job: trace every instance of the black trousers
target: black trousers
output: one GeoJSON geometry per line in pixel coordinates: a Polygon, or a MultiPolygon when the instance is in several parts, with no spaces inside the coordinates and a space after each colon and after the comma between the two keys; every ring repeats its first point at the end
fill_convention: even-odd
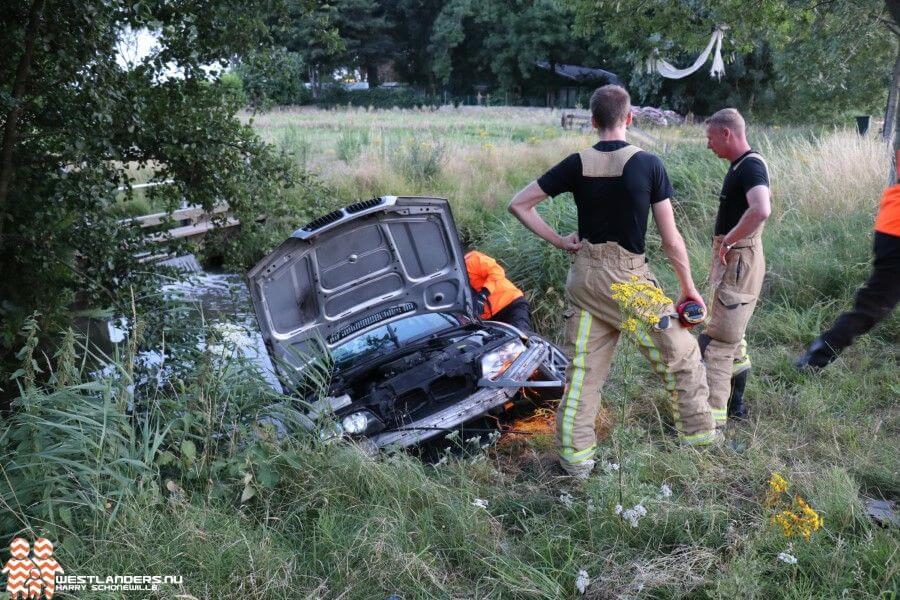
{"type": "Polygon", "coordinates": [[[872,274],[862,287],[857,291],[853,309],[840,315],[832,327],[820,336],[836,353],[851,345],[856,338],[872,329],[879,322],[889,316],[900,299],[900,237],[876,231],[873,248],[874,257],[872,274]]]}
{"type": "Polygon", "coordinates": [[[498,321],[512,325],[526,332],[532,331],[530,309],[530,305],[524,297],[520,297],[493,315],[490,320],[498,321]]]}

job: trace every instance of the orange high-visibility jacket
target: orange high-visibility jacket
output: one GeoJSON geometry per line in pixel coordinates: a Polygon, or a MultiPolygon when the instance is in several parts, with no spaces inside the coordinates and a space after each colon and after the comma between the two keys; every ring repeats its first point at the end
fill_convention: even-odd
{"type": "Polygon", "coordinates": [[[883,194],[874,227],[875,231],[900,237],[900,184],[896,184],[886,189],[883,194]]]}
{"type": "Polygon", "coordinates": [[[511,281],[506,278],[504,269],[492,258],[482,253],[475,251],[471,251],[465,255],[465,261],[470,283],[473,289],[478,292],[485,288],[490,292],[481,315],[481,319],[489,319],[524,294],[511,281]]]}

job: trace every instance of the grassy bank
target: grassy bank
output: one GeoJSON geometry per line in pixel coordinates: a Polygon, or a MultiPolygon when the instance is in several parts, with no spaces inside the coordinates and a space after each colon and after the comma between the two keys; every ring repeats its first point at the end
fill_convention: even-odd
{"type": "MultiPolygon", "coordinates": [[[[29,527],[60,541],[59,560],[71,574],[177,573],[184,576],[184,586],[162,590],[154,598],[342,598],[559,598],[582,597],[575,587],[580,570],[587,574],[585,598],[895,598],[900,590],[900,538],[897,527],[883,528],[865,515],[866,498],[900,499],[899,319],[897,312],[818,377],[799,375],[791,359],[849,303],[869,270],[871,224],[884,177],[887,150],[876,141],[843,131],[769,130],[751,132],[752,143],[768,158],[773,180],[774,212],[765,232],[767,271],[764,295],[748,332],[754,369],[746,392],[752,418],[730,432],[730,446],[701,451],[679,449],[668,432],[664,393],[642,364],[627,389],[622,385],[625,360],[641,365],[632,347],[623,343],[605,392],[598,474],[579,487],[553,476],[552,436],[546,423],[531,435],[506,435],[488,448],[460,439],[458,452],[435,465],[405,453],[370,458],[349,444],[325,444],[299,432],[280,439],[260,424],[273,415],[288,422],[298,419],[285,399],[262,391],[237,367],[201,367],[195,377],[164,388],[138,418],[114,418],[129,407],[130,386],[59,381],[53,389],[30,389],[19,403],[26,409],[0,433],[7,478],[5,531],[29,527]],[[825,520],[811,538],[786,538],[766,500],[771,473],[779,471],[825,520]],[[647,509],[635,528],[614,511],[618,503],[647,509]],[[626,445],[618,472],[608,435],[616,429],[626,445]],[[25,429],[55,432],[23,443],[25,429]],[[779,552],[796,557],[793,566],[778,559],[779,552]]],[[[260,133],[321,174],[337,205],[378,194],[428,194],[449,197],[464,235],[500,259],[529,295],[542,333],[559,340],[567,257],[537,240],[509,218],[504,207],[515,191],[567,154],[592,142],[590,136],[559,130],[557,112],[468,109],[437,111],[310,111],[270,113],[254,117],[260,133]]],[[[708,243],[725,164],[705,149],[701,128],[650,130],[638,144],[661,153],[676,190],[678,221],[689,246],[696,281],[704,280],[710,259],[708,243]]],[[[564,230],[574,226],[572,201],[562,196],[542,208],[547,220],[564,230]]],[[[674,279],[651,233],[650,261],[671,295],[674,279]]]]}

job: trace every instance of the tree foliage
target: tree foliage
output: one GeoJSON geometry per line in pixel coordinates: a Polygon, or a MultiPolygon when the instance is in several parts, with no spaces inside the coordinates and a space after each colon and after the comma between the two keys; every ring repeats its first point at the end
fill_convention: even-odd
{"type": "Polygon", "coordinates": [[[536,65],[540,61],[550,63],[568,63],[617,71],[627,64],[613,53],[601,34],[588,38],[577,35],[572,28],[573,12],[554,0],[449,0],[435,18],[428,53],[432,57],[431,68],[436,80],[456,91],[470,91],[473,83],[505,91],[534,91],[559,87],[563,82],[551,78],[536,65]]]}
{"type": "Polygon", "coordinates": [[[147,268],[135,268],[134,254],[139,248],[138,232],[117,222],[112,206],[131,195],[130,183],[136,170],[149,175],[150,180],[174,182],[153,189],[153,202],[173,208],[186,201],[210,207],[226,200],[238,214],[255,214],[261,198],[274,202],[293,181],[286,163],[234,117],[239,107],[233,94],[224,93],[219,78],[228,59],[261,46],[272,7],[267,0],[223,0],[194,2],[91,0],[31,0],[7,5],[0,18],[0,34],[5,50],[0,59],[0,111],[4,157],[0,178],[6,185],[0,193],[0,370],[8,365],[21,341],[18,332],[27,315],[39,312],[42,329],[50,333],[74,306],[113,306],[128,315],[132,288],[139,300],[148,276],[147,268]],[[147,28],[159,35],[157,50],[133,66],[118,64],[116,47],[124,33],[147,28]]]}
{"type": "Polygon", "coordinates": [[[283,22],[279,40],[289,51],[298,52],[308,66],[307,80],[315,82],[333,72],[367,72],[371,85],[377,84],[376,65],[391,65],[400,80],[424,89],[429,94],[474,95],[477,89],[510,98],[530,96],[543,99],[544,93],[568,84],[535,66],[540,61],[597,67],[613,71],[628,85],[638,103],[669,107],[684,113],[707,114],[724,105],[737,106],[767,120],[827,120],[853,112],[881,112],[891,65],[898,46],[889,7],[897,0],[802,0],[768,0],[754,4],[752,10],[741,0],[702,2],[695,0],[425,0],[336,0],[321,4],[301,18],[283,22]],[[657,55],[677,64],[689,64],[707,43],[714,28],[727,26],[723,50],[727,72],[721,83],[700,73],[681,80],[668,80],[645,70],[645,59],[657,55]],[[317,38],[314,32],[330,32],[331,37],[317,38]]]}
{"type": "Polygon", "coordinates": [[[307,76],[307,66],[300,52],[289,51],[282,47],[274,47],[254,52],[240,58],[235,65],[234,72],[241,82],[243,92],[246,96],[246,102],[254,107],[267,108],[273,105],[300,105],[308,103],[312,97],[304,82],[307,76]]]}
{"type": "Polygon", "coordinates": [[[740,0],[717,0],[709,3],[690,0],[567,0],[575,13],[575,28],[583,34],[602,31],[608,41],[627,56],[641,89],[659,101],[705,114],[715,106],[730,104],[768,116],[787,116],[797,120],[828,117],[850,110],[872,111],[882,107],[897,46],[896,36],[885,26],[891,19],[883,0],[827,0],[823,2],[797,2],[786,0],[768,0],[754,4],[751,10],[740,0]],[[713,29],[723,25],[727,27],[723,49],[727,72],[721,85],[702,80],[702,72],[679,82],[642,74],[645,60],[656,53],[675,64],[688,64],[705,45],[713,29]],[[696,84],[702,88],[691,93],[687,88],[696,84]],[[710,94],[719,101],[710,104],[710,94]]]}

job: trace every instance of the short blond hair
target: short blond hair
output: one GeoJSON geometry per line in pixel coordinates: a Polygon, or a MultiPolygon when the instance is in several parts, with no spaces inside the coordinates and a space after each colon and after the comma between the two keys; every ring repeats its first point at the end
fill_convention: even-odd
{"type": "Polygon", "coordinates": [[[623,86],[612,84],[607,84],[596,89],[590,99],[590,109],[598,128],[602,130],[616,127],[625,121],[631,109],[630,95],[623,86]]]}
{"type": "Polygon", "coordinates": [[[704,121],[707,127],[712,126],[726,128],[734,132],[744,133],[746,130],[746,124],[744,119],[738,110],[734,108],[725,108],[716,112],[704,121]]]}

